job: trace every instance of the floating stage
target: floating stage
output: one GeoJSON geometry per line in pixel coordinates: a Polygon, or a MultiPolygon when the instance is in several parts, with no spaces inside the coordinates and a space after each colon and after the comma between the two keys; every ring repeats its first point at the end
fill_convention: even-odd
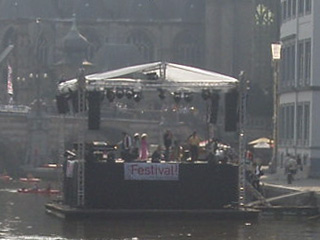
{"type": "Polygon", "coordinates": [[[276,189],[268,193],[273,197],[261,196],[260,200],[246,204],[244,208],[239,209],[238,202],[239,195],[238,186],[238,166],[231,164],[217,164],[205,161],[197,162],[163,162],[159,163],[145,162],[129,162],[117,161],[113,162],[103,161],[85,161],[84,166],[84,204],[80,206],[78,202],[79,197],[78,160],[68,161],[64,168],[63,189],[63,200],[45,204],[46,212],[64,219],[99,218],[115,219],[120,218],[133,218],[142,219],[146,218],[191,219],[240,219],[245,220],[254,219],[260,216],[303,216],[310,217],[319,215],[319,211],[314,199],[314,194],[307,192],[280,192],[276,189]]]}
{"type": "Polygon", "coordinates": [[[238,166],[230,164],[218,164],[207,162],[162,162],[158,163],[148,162],[128,162],[88,161],[84,162],[84,204],[79,207],[78,202],[78,160],[67,162],[64,168],[63,197],[63,202],[54,202],[46,204],[46,212],[66,219],[94,217],[115,218],[137,218],[162,217],[187,219],[186,218],[247,219],[257,218],[260,211],[253,209],[238,209],[238,166]]]}

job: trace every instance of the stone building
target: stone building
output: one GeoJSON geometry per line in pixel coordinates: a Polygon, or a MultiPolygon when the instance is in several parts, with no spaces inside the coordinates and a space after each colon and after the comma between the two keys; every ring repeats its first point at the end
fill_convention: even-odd
{"type": "MultiPolygon", "coordinates": [[[[119,0],[72,1],[54,0],[37,1],[33,0],[18,0],[14,1],[0,0],[0,9],[1,49],[3,50],[10,44],[15,45],[7,59],[13,70],[14,98],[16,103],[23,104],[30,104],[35,94],[33,85],[37,80],[41,84],[41,97],[48,99],[53,96],[52,90],[58,79],[74,77],[83,60],[91,62],[95,65],[90,71],[108,70],[137,63],[141,63],[161,60],[199,67],[235,76],[239,74],[240,70],[244,70],[250,74],[251,66],[254,5],[252,1],[241,1],[169,0],[155,1],[137,0],[133,1],[119,0]],[[76,24],[71,23],[75,17],[76,24]]],[[[1,90],[6,91],[6,64],[2,63],[3,70],[1,90]]],[[[1,101],[5,103],[5,94],[1,94],[1,101]]]]}
{"type": "Polygon", "coordinates": [[[282,55],[280,69],[279,94],[279,141],[278,164],[279,171],[283,171],[285,167],[288,154],[300,159],[302,174],[309,177],[320,177],[320,146],[319,142],[320,138],[320,134],[318,130],[318,123],[320,114],[318,106],[318,102],[320,95],[319,89],[320,83],[319,79],[320,73],[317,65],[320,61],[319,46],[319,40],[320,20],[319,18],[320,2],[311,0],[297,1],[281,0],[281,8],[282,12],[281,29],[282,55]]]}

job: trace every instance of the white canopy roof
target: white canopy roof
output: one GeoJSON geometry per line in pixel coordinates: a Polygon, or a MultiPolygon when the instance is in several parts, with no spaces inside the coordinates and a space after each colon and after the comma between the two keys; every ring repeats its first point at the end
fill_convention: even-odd
{"type": "Polygon", "coordinates": [[[248,143],[249,145],[253,145],[261,143],[268,143],[268,144],[272,142],[272,140],[268,138],[264,137],[263,137],[256,139],[248,143]]]}
{"type": "MultiPolygon", "coordinates": [[[[108,89],[114,87],[125,87],[137,89],[155,89],[160,88],[172,91],[180,90],[199,91],[206,88],[211,88],[219,90],[234,88],[238,82],[238,80],[232,77],[209,71],[193,67],[163,62],[154,62],[156,63],[151,63],[127,67],[115,70],[85,76],[86,80],[86,88],[88,91],[108,89]]],[[[61,93],[66,93],[75,90],[77,87],[77,79],[73,79],[60,83],[57,90],[61,93]]]]}

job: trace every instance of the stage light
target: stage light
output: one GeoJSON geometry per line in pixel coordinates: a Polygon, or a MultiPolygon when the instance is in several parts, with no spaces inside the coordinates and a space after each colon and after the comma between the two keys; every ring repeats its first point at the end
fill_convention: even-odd
{"type": "Polygon", "coordinates": [[[173,94],[173,98],[176,103],[179,103],[182,97],[182,96],[181,92],[174,92],[173,94]]]}
{"type": "Polygon", "coordinates": [[[106,94],[107,98],[109,101],[109,102],[113,102],[115,98],[115,93],[112,89],[108,89],[106,94]]]}
{"type": "Polygon", "coordinates": [[[141,92],[135,92],[133,96],[133,98],[135,102],[139,102],[142,98],[142,96],[141,92]]]}
{"type": "Polygon", "coordinates": [[[202,93],[201,95],[204,100],[208,100],[209,99],[211,94],[209,89],[204,89],[203,88],[202,93]]]}
{"type": "Polygon", "coordinates": [[[117,98],[121,99],[124,95],[124,93],[123,89],[118,89],[117,88],[116,93],[117,98]]]}
{"type": "Polygon", "coordinates": [[[133,90],[129,89],[127,90],[126,91],[126,97],[129,99],[131,99],[133,96],[134,95],[133,90]]]}

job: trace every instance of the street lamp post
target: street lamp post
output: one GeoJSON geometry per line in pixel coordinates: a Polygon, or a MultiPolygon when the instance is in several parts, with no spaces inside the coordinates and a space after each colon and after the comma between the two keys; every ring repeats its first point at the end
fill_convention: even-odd
{"type": "Polygon", "coordinates": [[[279,101],[278,94],[279,72],[279,65],[281,58],[281,44],[279,43],[275,43],[271,44],[272,55],[273,69],[273,146],[271,172],[276,174],[278,162],[277,156],[278,148],[278,111],[279,101]]]}

